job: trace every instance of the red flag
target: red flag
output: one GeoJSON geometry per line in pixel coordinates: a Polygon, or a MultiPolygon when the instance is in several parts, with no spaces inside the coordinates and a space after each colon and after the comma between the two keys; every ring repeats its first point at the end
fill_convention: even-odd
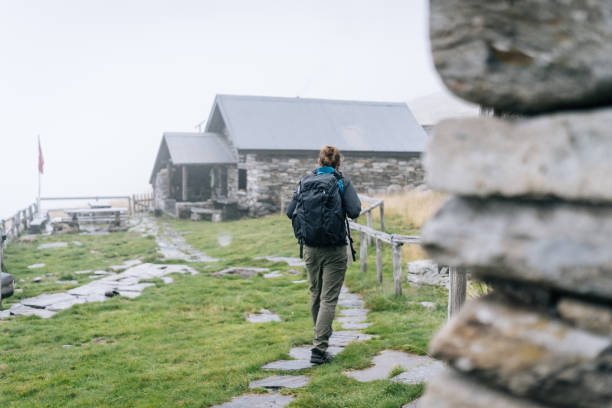
{"type": "Polygon", "coordinates": [[[40,138],[38,138],[38,149],[39,153],[38,160],[38,169],[40,174],[43,174],[44,172],[44,161],[41,146],[40,142],[40,138]]]}

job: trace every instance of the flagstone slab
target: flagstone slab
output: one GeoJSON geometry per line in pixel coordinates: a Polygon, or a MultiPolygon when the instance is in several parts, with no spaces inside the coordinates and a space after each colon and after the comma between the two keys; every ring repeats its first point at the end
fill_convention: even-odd
{"type": "Polygon", "coordinates": [[[53,316],[55,312],[43,309],[34,308],[30,307],[17,303],[18,304],[13,304],[9,310],[11,315],[18,316],[29,316],[34,315],[38,316],[42,318],[49,318],[53,316]]]}
{"type": "Polygon", "coordinates": [[[341,316],[335,319],[337,321],[343,324],[356,324],[363,323],[366,319],[367,321],[367,314],[364,313],[363,315],[353,316],[341,316]]]}
{"type": "Polygon", "coordinates": [[[262,257],[257,257],[254,259],[263,259],[267,260],[271,262],[284,262],[293,267],[296,266],[304,266],[305,264],[306,263],[302,260],[304,259],[289,257],[279,257],[269,256],[266,256],[262,257]]]}
{"type": "Polygon", "coordinates": [[[49,311],[58,312],[67,309],[77,304],[83,304],[89,301],[84,297],[72,296],[72,299],[68,299],[64,301],[51,304],[44,309],[49,311]]]}
{"type": "Polygon", "coordinates": [[[353,308],[349,309],[343,309],[340,311],[340,315],[343,316],[367,316],[367,312],[369,312],[369,309],[356,308],[353,308]]]}
{"type": "Polygon", "coordinates": [[[230,267],[221,271],[213,273],[211,276],[219,277],[228,276],[240,276],[246,278],[252,278],[260,272],[269,272],[269,268],[245,267],[230,267]]]}
{"type": "Polygon", "coordinates": [[[367,328],[373,324],[371,323],[342,323],[341,327],[346,330],[361,330],[367,328]]]}
{"type": "Polygon", "coordinates": [[[272,278],[282,277],[284,275],[278,271],[272,271],[274,272],[267,273],[262,276],[267,279],[272,278]]]}
{"type": "Polygon", "coordinates": [[[364,301],[356,294],[349,293],[347,294],[341,294],[338,302],[338,306],[346,308],[354,308],[361,309],[364,305],[364,301]]]}
{"type": "Polygon", "coordinates": [[[358,342],[370,340],[373,336],[356,331],[337,331],[332,334],[329,340],[329,346],[337,346],[342,347],[346,346],[350,343],[356,341],[358,342]]]}
{"type": "Polygon", "coordinates": [[[280,360],[272,362],[267,364],[262,367],[265,370],[295,371],[306,369],[312,367],[313,365],[309,360],[280,360]]]}
{"type": "Polygon", "coordinates": [[[429,366],[437,361],[425,356],[420,356],[400,351],[392,350],[385,350],[373,358],[373,366],[363,370],[356,370],[344,372],[346,375],[361,382],[367,382],[382,379],[386,379],[394,368],[399,366],[407,371],[414,370],[422,366],[429,366]]]}
{"type": "Polygon", "coordinates": [[[49,249],[60,248],[64,248],[68,246],[68,243],[66,242],[56,242],[52,243],[40,244],[38,247],[38,249],[49,249]]]}
{"type": "Polygon", "coordinates": [[[260,309],[260,313],[256,314],[251,314],[247,317],[247,321],[254,323],[280,322],[281,320],[280,316],[266,309],[260,309]]]}
{"type": "Polygon", "coordinates": [[[67,293],[55,293],[53,294],[42,294],[38,296],[22,300],[19,302],[23,305],[34,308],[43,309],[50,305],[67,301],[72,301],[75,297],[67,293]]]}
{"type": "Polygon", "coordinates": [[[273,376],[269,377],[259,380],[250,382],[249,388],[264,388],[274,390],[276,390],[284,388],[288,388],[292,389],[301,388],[307,385],[310,380],[310,377],[304,376],[282,375],[284,376],[273,376]]]}
{"type": "Polygon", "coordinates": [[[244,395],[233,399],[229,402],[211,407],[212,408],[281,408],[286,406],[296,398],[288,395],[272,394],[263,394],[261,395],[244,395]]]}
{"type": "MultiPolygon", "coordinates": [[[[298,360],[310,360],[311,354],[312,345],[305,345],[303,346],[293,347],[289,353],[290,356],[298,360]]],[[[327,351],[330,355],[335,356],[344,350],[344,347],[332,346],[334,347],[328,347],[327,351]]]]}
{"type": "Polygon", "coordinates": [[[308,281],[306,280],[295,280],[297,281],[292,281],[293,284],[298,284],[305,283],[308,281]]]}
{"type": "Polygon", "coordinates": [[[78,271],[75,271],[74,273],[79,275],[84,274],[88,274],[92,273],[92,270],[82,270],[78,271]]]}
{"type": "Polygon", "coordinates": [[[429,364],[425,364],[406,371],[396,376],[391,379],[392,382],[398,382],[406,384],[414,384],[425,383],[429,381],[429,379],[441,373],[446,369],[445,365],[441,362],[437,361],[433,361],[433,362],[429,364]]]}
{"type": "Polygon", "coordinates": [[[36,263],[38,264],[33,264],[26,267],[29,269],[36,269],[41,268],[47,266],[43,263],[36,263]]]}

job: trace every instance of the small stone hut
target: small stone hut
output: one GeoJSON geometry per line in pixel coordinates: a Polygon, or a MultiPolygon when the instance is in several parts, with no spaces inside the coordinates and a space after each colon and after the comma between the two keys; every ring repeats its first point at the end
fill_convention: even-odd
{"type": "Polygon", "coordinates": [[[164,133],[150,179],[154,190],[156,207],[174,215],[182,215],[182,209],[197,206],[233,206],[240,211],[257,216],[279,211],[290,198],[299,178],[315,168],[319,149],[326,144],[336,145],[344,155],[342,170],[355,184],[360,192],[374,194],[401,190],[423,184],[423,173],[420,157],[424,149],[427,136],[405,103],[372,102],[251,96],[218,95],[215,100],[203,133],[164,133]]]}

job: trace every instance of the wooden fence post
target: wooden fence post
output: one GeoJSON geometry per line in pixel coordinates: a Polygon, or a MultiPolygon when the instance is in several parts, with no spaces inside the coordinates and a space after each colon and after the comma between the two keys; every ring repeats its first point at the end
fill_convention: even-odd
{"type": "MultiPolygon", "coordinates": [[[[371,210],[367,212],[366,216],[367,222],[367,226],[370,228],[372,228],[372,214],[371,210]]],[[[368,245],[372,245],[373,241],[373,239],[372,237],[368,235],[368,245]]]]}
{"type": "Polygon", "coordinates": [[[385,230],[384,211],[384,201],[382,201],[379,207],[380,209],[380,217],[381,231],[384,232],[385,230]]]}
{"type": "Polygon", "coordinates": [[[383,280],[382,271],[382,241],[378,238],[376,238],[376,258],[377,280],[380,285],[381,284],[383,280]]]}
{"type": "Polygon", "coordinates": [[[399,297],[402,293],[402,263],[401,248],[401,244],[392,242],[393,256],[393,275],[394,279],[395,295],[399,297]]]}
{"type": "Polygon", "coordinates": [[[459,312],[465,301],[467,288],[466,274],[463,270],[453,267],[449,267],[449,275],[450,281],[448,305],[448,319],[450,320],[455,314],[459,312]]]}
{"type": "Polygon", "coordinates": [[[362,274],[367,272],[367,235],[362,231],[360,231],[360,264],[362,274]]]}

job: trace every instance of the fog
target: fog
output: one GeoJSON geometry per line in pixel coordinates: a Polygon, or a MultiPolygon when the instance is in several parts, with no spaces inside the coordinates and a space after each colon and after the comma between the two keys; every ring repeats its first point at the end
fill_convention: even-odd
{"type": "Polygon", "coordinates": [[[72,0],[0,0],[0,145],[0,218],[7,217],[34,201],[37,193],[37,135],[40,135],[45,164],[42,186],[42,196],[129,194],[149,191],[148,180],[163,131],[193,131],[207,116],[216,93],[367,100],[406,101],[441,91],[442,87],[432,67],[427,34],[425,0],[326,0],[295,1],[247,0],[104,0],[94,1],[72,0]]]}

